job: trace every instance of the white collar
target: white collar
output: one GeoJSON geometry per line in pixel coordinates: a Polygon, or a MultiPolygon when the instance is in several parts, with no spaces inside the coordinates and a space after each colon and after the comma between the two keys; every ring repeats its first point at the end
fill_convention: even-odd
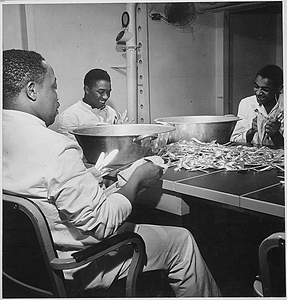
{"type": "Polygon", "coordinates": [[[94,112],[108,111],[107,110],[107,104],[105,107],[101,108],[92,108],[90,105],[83,101],[83,100],[82,98],[81,102],[84,107],[94,112]]]}
{"type": "Polygon", "coordinates": [[[3,109],[3,120],[12,122],[11,121],[15,122],[15,119],[17,122],[24,123],[31,123],[39,124],[42,126],[47,127],[44,121],[41,119],[29,113],[24,112],[16,110],[13,110],[3,109]]]}

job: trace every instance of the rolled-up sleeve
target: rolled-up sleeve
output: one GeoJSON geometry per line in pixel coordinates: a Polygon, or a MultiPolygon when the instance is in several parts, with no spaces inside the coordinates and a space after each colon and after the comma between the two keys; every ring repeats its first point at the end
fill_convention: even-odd
{"type": "Polygon", "coordinates": [[[97,180],[91,173],[87,171],[80,158],[78,146],[72,142],[68,148],[66,144],[62,151],[55,150],[55,157],[49,166],[51,171],[48,177],[48,196],[53,199],[56,207],[63,219],[74,227],[81,231],[85,235],[91,235],[97,239],[101,240],[113,234],[126,219],[131,212],[132,208],[130,201],[122,195],[117,193],[112,194],[107,197],[104,191],[99,185],[97,180]]]}

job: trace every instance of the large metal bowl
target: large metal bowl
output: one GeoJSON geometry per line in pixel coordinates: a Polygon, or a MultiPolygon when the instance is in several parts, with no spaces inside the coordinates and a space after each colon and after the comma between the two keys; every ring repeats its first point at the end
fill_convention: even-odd
{"type": "Polygon", "coordinates": [[[80,128],[71,131],[75,136],[79,144],[82,148],[88,163],[95,164],[101,152],[108,153],[115,149],[119,150],[118,154],[111,163],[111,165],[125,165],[135,161],[143,157],[148,156],[153,154],[152,148],[154,139],[166,135],[166,142],[168,138],[168,132],[176,129],[173,126],[156,124],[119,124],[117,125],[100,125],[92,127],[80,128]]]}
{"type": "Polygon", "coordinates": [[[169,136],[168,143],[176,142],[182,140],[191,141],[192,138],[195,138],[203,142],[210,142],[216,140],[218,143],[223,144],[229,141],[237,121],[241,119],[237,117],[232,115],[220,116],[212,116],[207,115],[203,116],[187,116],[167,117],[154,119],[156,123],[164,125],[170,125],[175,126],[176,130],[170,133],[169,136]]]}

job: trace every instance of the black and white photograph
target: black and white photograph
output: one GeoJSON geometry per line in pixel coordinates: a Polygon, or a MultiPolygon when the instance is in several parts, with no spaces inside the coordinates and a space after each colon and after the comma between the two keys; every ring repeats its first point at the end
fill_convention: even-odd
{"type": "Polygon", "coordinates": [[[285,49],[286,1],[161,1],[35,0],[0,0],[2,91],[1,151],[2,169],[2,299],[68,298],[264,298],[286,299],[285,203],[284,80],[286,72],[285,49]]]}

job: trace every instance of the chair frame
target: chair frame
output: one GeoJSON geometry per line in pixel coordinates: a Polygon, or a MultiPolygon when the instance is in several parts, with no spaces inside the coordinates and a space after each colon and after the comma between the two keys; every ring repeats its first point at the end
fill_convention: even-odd
{"type": "Polygon", "coordinates": [[[126,232],[111,237],[99,243],[72,254],[71,258],[61,259],[57,257],[50,229],[46,219],[39,207],[33,202],[24,196],[5,191],[2,193],[3,201],[12,203],[14,206],[13,208],[24,212],[30,219],[35,229],[44,258],[47,269],[52,285],[52,291],[46,291],[19,281],[3,271],[3,275],[18,284],[49,297],[67,297],[63,272],[63,270],[72,269],[86,264],[105,255],[110,252],[118,248],[127,244],[131,244],[133,247],[133,254],[131,264],[127,275],[125,291],[126,293],[126,297],[135,297],[136,287],[136,283],[138,275],[142,270],[143,266],[146,262],[146,255],[144,242],[140,236],[133,232],[126,232]]]}
{"type": "MultiPolygon", "coordinates": [[[[285,233],[283,232],[277,232],[272,234],[263,240],[260,244],[258,252],[259,256],[259,261],[260,271],[259,282],[261,282],[262,288],[262,292],[260,286],[260,292],[257,287],[255,283],[254,288],[256,286],[255,291],[258,295],[265,297],[272,297],[271,279],[270,276],[270,267],[267,258],[268,253],[271,249],[280,247],[285,240],[285,233]]],[[[258,283],[258,279],[254,282],[258,283]]]]}

